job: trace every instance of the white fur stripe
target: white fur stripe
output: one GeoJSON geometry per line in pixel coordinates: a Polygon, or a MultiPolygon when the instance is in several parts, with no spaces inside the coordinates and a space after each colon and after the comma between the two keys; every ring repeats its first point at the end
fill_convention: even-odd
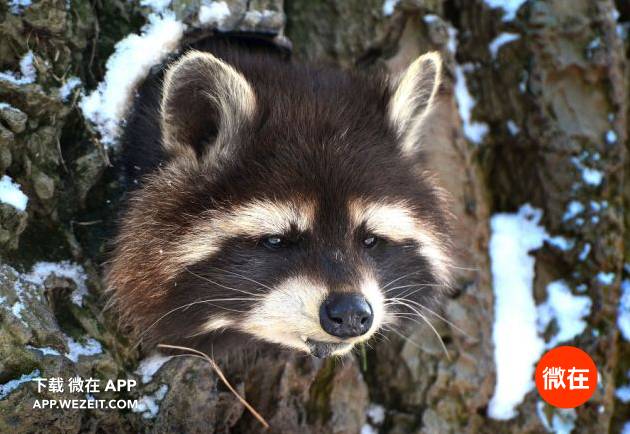
{"type": "Polygon", "coordinates": [[[434,273],[443,284],[450,281],[450,269],[451,260],[447,255],[446,250],[429,224],[423,222],[414,216],[412,209],[403,202],[390,203],[380,202],[366,202],[362,200],[352,200],[349,205],[349,213],[354,225],[358,227],[362,224],[366,225],[368,229],[377,235],[398,242],[402,242],[406,240],[415,240],[419,245],[419,252],[430,264],[434,273]]]}
{"type": "Polygon", "coordinates": [[[228,328],[233,325],[233,321],[222,316],[215,316],[207,321],[201,328],[201,333],[205,333],[219,330],[228,328]]]}
{"type": "Polygon", "coordinates": [[[177,241],[172,255],[180,265],[189,265],[209,257],[218,251],[223,241],[230,238],[241,236],[259,237],[267,235],[281,235],[289,231],[293,225],[300,231],[307,231],[312,228],[315,216],[315,207],[313,201],[276,202],[261,200],[256,200],[247,204],[239,206],[229,210],[212,210],[200,216],[197,224],[193,226],[192,230],[177,241]]]}
{"type": "Polygon", "coordinates": [[[372,307],[374,316],[372,325],[369,331],[363,335],[354,338],[342,339],[333,336],[327,333],[321,328],[319,314],[320,308],[329,292],[327,287],[318,282],[303,276],[289,278],[264,296],[261,300],[251,311],[244,320],[233,325],[242,331],[267,341],[308,352],[310,351],[305,342],[306,338],[326,342],[349,343],[348,347],[340,350],[334,354],[340,355],[351,350],[355,344],[368,340],[381,326],[385,317],[384,304],[384,297],[374,277],[370,274],[362,273],[361,282],[357,282],[357,288],[372,307]]]}
{"type": "Polygon", "coordinates": [[[265,340],[289,347],[310,351],[305,342],[305,338],[331,342],[336,339],[324,332],[320,325],[319,318],[319,309],[327,294],[327,288],[320,283],[304,277],[294,277],[288,279],[264,296],[260,303],[255,306],[248,315],[246,319],[239,324],[239,328],[245,332],[265,340]]]}

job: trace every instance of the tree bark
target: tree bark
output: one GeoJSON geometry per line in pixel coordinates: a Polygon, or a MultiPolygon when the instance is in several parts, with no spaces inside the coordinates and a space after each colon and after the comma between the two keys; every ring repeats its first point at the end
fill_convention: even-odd
{"type": "MultiPolygon", "coordinates": [[[[536,257],[535,300],[544,302],[548,283],[562,279],[574,290],[581,286],[593,302],[586,329],[570,343],[586,350],[597,364],[601,383],[592,399],[575,411],[574,432],[619,432],[630,416],[630,407],[615,396],[615,389],[630,381],[630,345],[620,334],[616,322],[622,279],[629,279],[630,245],[626,231],[630,224],[630,204],[627,107],[630,5],[618,0],[526,0],[513,17],[481,0],[326,0],[227,0],[231,15],[221,30],[253,32],[292,42],[293,58],[364,70],[385,69],[397,74],[423,51],[440,50],[449,63],[448,88],[453,90],[462,70],[474,103],[470,119],[461,119],[455,97],[445,107],[428,152],[432,166],[452,198],[460,271],[454,295],[444,302],[443,313],[449,323],[432,318],[450,354],[447,358],[431,328],[418,325],[406,339],[393,334],[343,362],[292,355],[267,353],[218,361],[230,381],[279,433],[358,433],[362,429],[383,433],[541,433],[554,417],[567,415],[543,403],[534,389],[526,397],[511,420],[490,419],[486,409],[495,387],[493,344],[494,297],[488,249],[491,216],[500,212],[514,212],[526,202],[544,211],[541,223],[550,234],[572,240],[573,247],[563,250],[548,243],[532,254],[536,257]],[[472,121],[487,125],[488,132],[475,144],[465,129],[472,121]],[[587,183],[576,159],[604,175],[600,184],[587,183]],[[588,206],[579,219],[566,219],[567,205],[573,200],[588,206]],[[515,37],[492,53],[491,42],[506,31],[515,37]],[[613,273],[612,283],[602,283],[600,273],[613,273]],[[597,212],[587,205],[600,204],[597,212]]],[[[34,83],[18,84],[0,80],[0,100],[12,107],[0,107],[0,167],[29,198],[26,211],[0,202],[0,432],[181,432],[252,433],[263,429],[218,379],[205,361],[189,358],[172,358],[145,384],[136,370],[143,355],[118,329],[116,319],[106,310],[101,275],[107,240],[113,234],[121,193],[116,151],[105,148],[77,105],[82,93],[94,89],[103,78],[114,44],[128,34],[139,31],[150,11],[136,2],[43,0],[15,11],[0,2],[0,70],[19,71],[19,60],[31,49],[37,74],[34,83]],[[157,412],[143,411],[33,409],[34,399],[78,398],[70,393],[39,393],[34,381],[7,388],[11,381],[36,373],[40,377],[136,378],[140,385],[127,393],[101,392],[98,399],[154,398],[157,412]],[[83,267],[85,279],[50,274],[37,281],[31,271],[42,261],[70,261],[83,267]],[[102,350],[74,361],[67,357],[73,342],[97,341],[102,350]],[[73,75],[83,83],[65,100],[59,96],[60,87],[73,75]],[[87,293],[82,304],[71,301],[86,285],[87,293]],[[35,349],[51,348],[56,354],[35,349]]],[[[189,26],[183,43],[211,31],[196,22],[200,1],[173,0],[171,8],[189,26]]]]}

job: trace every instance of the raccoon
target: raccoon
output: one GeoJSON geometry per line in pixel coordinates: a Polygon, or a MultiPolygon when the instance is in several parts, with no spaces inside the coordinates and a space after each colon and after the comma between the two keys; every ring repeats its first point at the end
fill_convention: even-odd
{"type": "Polygon", "coordinates": [[[397,78],[296,63],[279,56],[222,43],[210,50],[190,50],[164,68],[163,78],[144,85],[126,124],[122,143],[127,176],[137,184],[122,215],[106,279],[121,320],[148,347],[159,343],[185,345],[212,352],[258,344],[282,347],[320,357],[343,355],[400,319],[420,314],[444,293],[451,280],[449,218],[445,197],[434,181],[423,153],[441,96],[446,93],[440,54],[433,52],[420,56],[397,78]]]}

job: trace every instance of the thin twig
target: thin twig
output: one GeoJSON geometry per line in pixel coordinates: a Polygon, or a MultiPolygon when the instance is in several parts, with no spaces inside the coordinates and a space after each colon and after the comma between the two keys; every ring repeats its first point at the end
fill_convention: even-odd
{"type": "Polygon", "coordinates": [[[187,347],[163,344],[159,344],[158,347],[165,348],[174,349],[193,352],[195,354],[189,354],[189,356],[200,356],[208,362],[225,385],[236,397],[267,430],[270,427],[264,418],[239,394],[229,382],[215,361],[206,354],[200,351],[187,347]]]}

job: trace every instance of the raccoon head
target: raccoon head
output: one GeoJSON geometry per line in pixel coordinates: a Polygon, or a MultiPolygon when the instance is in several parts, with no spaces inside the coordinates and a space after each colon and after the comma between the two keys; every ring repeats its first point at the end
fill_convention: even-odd
{"type": "Polygon", "coordinates": [[[197,345],[216,344],[222,336],[236,335],[288,347],[321,357],[344,354],[395,320],[421,313],[450,283],[447,214],[443,197],[424,166],[422,147],[430,137],[430,125],[441,90],[442,61],[436,52],[420,56],[396,81],[243,56],[230,64],[208,53],[191,51],[169,67],[164,78],[159,121],[166,161],[143,181],[143,185],[131,198],[119,231],[107,279],[123,319],[149,344],[189,341],[197,345]]]}

